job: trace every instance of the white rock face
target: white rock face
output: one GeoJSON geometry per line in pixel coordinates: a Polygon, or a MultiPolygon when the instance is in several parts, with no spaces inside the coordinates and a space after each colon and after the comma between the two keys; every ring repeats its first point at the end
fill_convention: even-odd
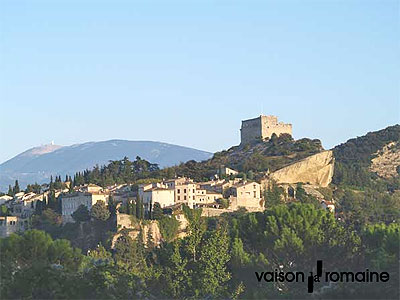
{"type": "Polygon", "coordinates": [[[397,168],[400,164],[400,147],[399,142],[393,142],[388,144],[376,153],[375,152],[376,157],[372,159],[370,169],[373,172],[377,173],[381,177],[387,178],[394,177],[398,176],[397,168]]]}
{"type": "Polygon", "coordinates": [[[331,183],[334,169],[334,160],[333,153],[330,149],[329,151],[324,151],[308,157],[302,160],[285,167],[274,172],[270,176],[279,184],[287,183],[289,184],[298,183],[302,183],[320,186],[325,187],[331,183]]]}

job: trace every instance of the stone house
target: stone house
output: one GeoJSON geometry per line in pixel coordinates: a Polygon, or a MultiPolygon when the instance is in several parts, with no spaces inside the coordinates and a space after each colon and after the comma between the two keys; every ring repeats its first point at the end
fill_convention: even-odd
{"type": "Polygon", "coordinates": [[[103,191],[101,187],[96,185],[92,184],[83,188],[79,191],[72,194],[62,194],[61,199],[62,215],[63,223],[74,222],[72,215],[78,208],[81,204],[82,205],[86,206],[89,211],[93,205],[99,201],[103,201],[106,204],[108,204],[109,197],[109,193],[103,191]]]}
{"type": "Polygon", "coordinates": [[[28,229],[29,228],[29,224],[28,219],[23,219],[17,216],[6,216],[4,217],[0,217],[0,237],[3,238],[8,236],[14,233],[22,232],[28,229]]]}

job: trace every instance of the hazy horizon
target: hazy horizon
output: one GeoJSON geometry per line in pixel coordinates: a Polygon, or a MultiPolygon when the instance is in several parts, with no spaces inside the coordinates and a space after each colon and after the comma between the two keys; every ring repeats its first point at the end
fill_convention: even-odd
{"type": "Polygon", "coordinates": [[[0,151],[0,164],[30,148],[52,142],[63,146],[93,141],[101,141],[114,139],[159,141],[214,152],[239,144],[239,131],[242,120],[265,114],[277,115],[280,121],[293,124],[294,139],[305,137],[320,139],[326,150],[349,139],[399,123],[399,1],[286,1],[246,2],[170,1],[132,2],[126,1],[3,1],[0,5],[1,32],[0,41],[0,103],[3,111],[0,126],[0,142],[5,146],[0,151]]]}

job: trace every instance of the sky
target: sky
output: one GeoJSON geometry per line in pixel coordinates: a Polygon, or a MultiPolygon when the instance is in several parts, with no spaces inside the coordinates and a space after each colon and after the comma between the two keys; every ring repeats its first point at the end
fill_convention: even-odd
{"type": "Polygon", "coordinates": [[[320,139],[326,149],[353,138],[400,122],[399,56],[400,18],[398,1],[381,0],[305,1],[244,1],[182,1],[56,0],[40,1],[0,0],[0,163],[32,147],[52,142],[62,145],[113,139],[149,140],[166,142],[214,152],[239,144],[241,121],[262,114],[277,115],[281,121],[293,124],[293,136],[297,139],[305,137],[320,139]]]}

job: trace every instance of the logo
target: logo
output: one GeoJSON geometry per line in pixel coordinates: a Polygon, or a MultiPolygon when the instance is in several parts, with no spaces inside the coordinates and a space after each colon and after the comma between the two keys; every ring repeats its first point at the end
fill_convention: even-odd
{"type": "Polygon", "coordinates": [[[301,271],[291,272],[284,272],[281,270],[275,269],[274,271],[260,272],[254,272],[259,283],[263,280],[267,282],[304,282],[307,276],[307,290],[309,294],[314,292],[314,282],[323,282],[327,283],[331,282],[335,283],[340,282],[361,282],[365,283],[388,282],[390,278],[389,272],[378,272],[367,269],[364,271],[355,272],[349,271],[335,271],[333,272],[329,271],[323,272],[323,261],[318,259],[317,263],[316,274],[312,271],[306,272],[301,271]],[[309,274],[308,276],[304,274],[309,274]]]}

